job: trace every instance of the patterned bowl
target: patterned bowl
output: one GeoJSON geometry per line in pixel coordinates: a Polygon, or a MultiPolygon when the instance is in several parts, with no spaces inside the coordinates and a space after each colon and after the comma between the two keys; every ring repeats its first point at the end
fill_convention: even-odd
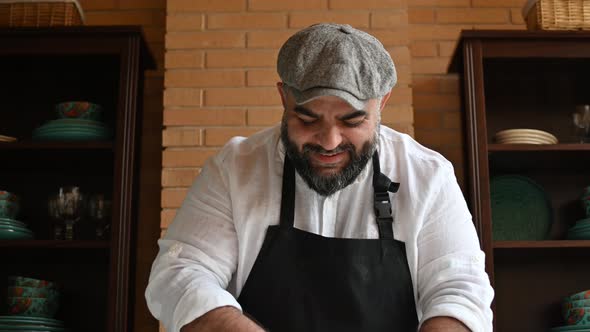
{"type": "Polygon", "coordinates": [[[46,317],[50,318],[54,317],[58,309],[58,303],[49,300],[44,298],[24,297],[7,297],[6,300],[7,300],[8,312],[11,315],[17,315],[41,317],[46,317]]]}
{"type": "Polygon", "coordinates": [[[590,307],[580,307],[578,308],[572,308],[565,311],[564,315],[564,319],[567,325],[590,325],[590,307]]]}
{"type": "Polygon", "coordinates": [[[20,209],[20,205],[18,201],[18,198],[16,199],[13,198],[9,200],[7,199],[0,199],[0,218],[13,219],[17,216],[20,209]]]}
{"type": "Polygon", "coordinates": [[[100,121],[102,117],[102,108],[100,105],[92,103],[85,101],[70,101],[66,102],[63,102],[56,105],[56,111],[59,118],[72,119],[84,119],[89,120],[100,121]]]}
{"type": "Polygon", "coordinates": [[[43,298],[47,299],[52,302],[58,303],[60,294],[58,290],[50,288],[38,288],[32,287],[12,286],[8,286],[7,289],[7,297],[24,297],[39,298],[43,298]]]}
{"type": "Polygon", "coordinates": [[[53,282],[45,280],[38,279],[21,276],[8,276],[8,286],[24,287],[41,288],[46,288],[50,289],[59,290],[59,288],[57,284],[53,282]]]}
{"type": "Polygon", "coordinates": [[[562,302],[565,302],[579,300],[590,299],[590,290],[585,290],[578,292],[564,298],[562,302]]]}

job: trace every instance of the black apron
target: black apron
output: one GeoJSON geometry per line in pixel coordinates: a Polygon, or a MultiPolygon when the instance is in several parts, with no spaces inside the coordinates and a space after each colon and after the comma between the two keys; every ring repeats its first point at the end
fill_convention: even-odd
{"type": "Polygon", "coordinates": [[[280,220],[280,225],[269,226],[263,244],[238,300],[245,313],[271,332],[356,331],[382,331],[413,332],[417,330],[418,323],[411,280],[404,243],[393,239],[393,219],[388,191],[396,192],[400,184],[392,182],[380,172],[378,153],[373,154],[373,170],[374,203],[379,232],[379,239],[356,239],[328,238],[294,228],[295,171],[288,157],[285,157],[280,220]]]}

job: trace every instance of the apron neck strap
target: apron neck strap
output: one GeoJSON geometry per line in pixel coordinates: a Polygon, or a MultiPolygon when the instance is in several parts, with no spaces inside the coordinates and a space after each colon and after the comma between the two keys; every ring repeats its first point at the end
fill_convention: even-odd
{"type": "MultiPolygon", "coordinates": [[[[380,239],[393,239],[393,220],[392,205],[389,196],[389,192],[396,193],[399,187],[399,183],[393,182],[385,175],[380,172],[380,168],[378,152],[376,150],[372,157],[373,165],[374,209],[380,237],[380,239]]],[[[283,228],[292,228],[294,224],[295,190],[295,170],[289,157],[285,155],[284,161],[282,191],[280,217],[280,226],[283,228]]]]}

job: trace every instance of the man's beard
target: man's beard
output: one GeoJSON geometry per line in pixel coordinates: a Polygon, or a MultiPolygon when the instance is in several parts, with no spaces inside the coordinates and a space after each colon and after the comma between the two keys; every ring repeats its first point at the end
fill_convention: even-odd
{"type": "Polygon", "coordinates": [[[373,139],[364,143],[359,154],[352,143],[342,144],[332,150],[328,151],[324,149],[319,145],[309,143],[303,145],[302,152],[299,152],[296,144],[289,139],[287,124],[285,119],[283,119],[281,129],[281,138],[286,150],[286,154],[292,162],[294,167],[310,188],[311,188],[323,196],[329,196],[346,187],[354,181],[362,171],[372,156],[376,149],[378,138],[378,129],[376,129],[373,139]],[[310,159],[310,154],[314,152],[319,153],[334,153],[345,152],[349,153],[350,160],[346,166],[339,172],[331,175],[323,176],[312,166],[310,159]]]}

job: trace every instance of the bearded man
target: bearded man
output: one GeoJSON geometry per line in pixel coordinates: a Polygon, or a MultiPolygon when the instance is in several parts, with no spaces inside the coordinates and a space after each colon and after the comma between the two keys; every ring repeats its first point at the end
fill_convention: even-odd
{"type": "Polygon", "coordinates": [[[160,251],[153,265],[146,296],[151,313],[162,321],[168,332],[213,331],[402,331],[492,331],[491,301],[494,293],[484,268],[484,259],[471,217],[450,163],[439,154],[424,147],[408,136],[381,125],[380,115],[398,78],[392,58],[375,37],[346,25],[317,24],[297,32],[281,47],[276,68],[282,81],[276,84],[284,109],[281,124],[246,138],[232,138],[219,153],[208,161],[193,185],[166,234],[159,242],[160,251]]]}

